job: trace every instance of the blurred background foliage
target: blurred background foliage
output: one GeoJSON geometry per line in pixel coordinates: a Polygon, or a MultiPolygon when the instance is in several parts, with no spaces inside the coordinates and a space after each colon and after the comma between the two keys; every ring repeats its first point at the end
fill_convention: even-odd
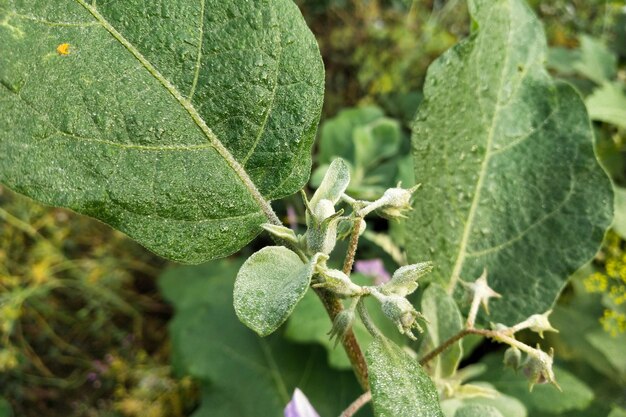
{"type": "MultiPolygon", "coordinates": [[[[228,416],[248,412],[237,400],[236,391],[247,392],[264,376],[251,370],[247,380],[228,381],[228,376],[239,373],[242,365],[225,357],[221,363],[207,359],[210,348],[214,358],[222,338],[232,344],[234,352],[264,363],[278,357],[289,367],[304,367],[302,373],[287,371],[283,387],[268,382],[258,394],[275,400],[265,412],[281,409],[294,386],[302,387],[323,416],[338,414],[358,393],[341,352],[333,349],[325,334],[331,327],[318,304],[302,302],[281,335],[272,338],[262,350],[247,329],[238,325],[227,302],[236,265],[248,254],[247,250],[226,260],[195,268],[179,268],[154,256],[119,233],[91,219],[64,210],[42,207],[0,186],[0,416],[110,416],[129,417],[228,416]],[[328,365],[312,365],[328,356],[328,365]],[[213,324],[216,317],[232,326],[213,324]],[[325,321],[306,320],[313,315],[325,321]]],[[[556,306],[552,320],[561,333],[547,335],[547,343],[556,349],[558,379],[565,393],[541,385],[529,396],[523,377],[502,370],[500,346],[470,338],[465,343],[464,377],[505,393],[500,399],[447,399],[444,408],[451,414],[460,401],[489,402],[508,416],[626,416],[626,180],[626,3],[612,0],[529,1],[544,23],[550,47],[547,65],[554,76],[574,84],[584,98],[595,126],[598,156],[615,182],[617,219],[597,257],[575,275],[556,306]]],[[[341,156],[351,164],[353,180],[350,191],[356,197],[373,199],[400,180],[405,187],[414,184],[409,138],[412,119],[421,98],[421,89],[429,63],[467,34],[468,20],[465,0],[297,0],[320,45],[327,72],[325,103],[311,183],[315,188],[332,156],[341,156]]],[[[369,261],[360,265],[359,280],[375,282],[404,262],[402,223],[377,221],[367,230],[357,259],[369,261]]],[[[276,205],[287,223],[297,229],[303,222],[302,205],[296,195],[276,205]]],[[[534,342],[533,335],[525,333],[526,342],[534,342]]],[[[361,338],[368,333],[356,329],[361,338]]]]}

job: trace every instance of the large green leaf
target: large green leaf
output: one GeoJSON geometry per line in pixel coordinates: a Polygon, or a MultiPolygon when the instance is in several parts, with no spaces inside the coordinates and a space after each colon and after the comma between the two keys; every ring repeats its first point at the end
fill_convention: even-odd
{"type": "Polygon", "coordinates": [[[594,255],[611,220],[612,202],[610,181],[597,162],[593,149],[593,134],[583,102],[570,86],[553,82],[543,67],[546,54],[545,36],[541,24],[522,0],[470,0],[470,9],[476,29],[470,37],[442,55],[429,69],[425,87],[425,95],[414,124],[413,147],[417,182],[422,184],[410,224],[408,251],[411,261],[430,259],[437,265],[433,276],[452,293],[459,279],[474,280],[486,268],[491,286],[504,297],[492,303],[492,320],[512,324],[551,306],[568,276],[594,255]]]}
{"type": "Polygon", "coordinates": [[[371,344],[366,352],[374,412],[377,417],[443,417],[436,388],[433,383],[417,362],[399,347],[389,340],[382,338],[377,338],[371,344]]]}
{"type": "Polygon", "coordinates": [[[310,168],[310,150],[321,108],[324,82],[322,63],[316,43],[292,0],[175,0],[99,0],[20,1],[2,0],[0,4],[0,125],[0,182],[43,203],[66,207],[97,218],[122,231],[160,255],[185,262],[196,263],[235,252],[253,238],[270,215],[267,201],[296,192],[307,180],[310,168]]]}
{"type": "Polygon", "coordinates": [[[159,285],[165,297],[175,304],[176,314],[170,325],[175,370],[191,375],[203,382],[202,405],[195,416],[228,417],[254,417],[259,416],[280,417],[296,386],[302,390],[322,416],[336,416],[362,393],[352,372],[341,372],[330,370],[325,363],[324,351],[317,347],[300,346],[287,342],[277,334],[262,339],[240,323],[233,310],[233,284],[239,264],[226,260],[222,260],[199,266],[172,268],[160,277],[159,285]]]}
{"type": "Polygon", "coordinates": [[[239,271],[234,288],[234,307],[238,317],[245,324],[261,336],[269,335],[277,329],[289,316],[297,304],[307,292],[312,278],[315,261],[305,264],[296,253],[282,246],[270,246],[262,249],[248,258],[239,271]]]}

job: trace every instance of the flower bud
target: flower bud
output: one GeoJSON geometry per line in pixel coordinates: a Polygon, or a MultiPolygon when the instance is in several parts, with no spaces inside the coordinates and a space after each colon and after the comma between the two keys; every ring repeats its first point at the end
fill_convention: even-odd
{"type": "Polygon", "coordinates": [[[390,281],[381,287],[381,291],[385,294],[389,295],[394,294],[403,297],[414,292],[418,286],[417,280],[431,271],[433,267],[431,262],[424,262],[401,267],[395,271],[390,281]]]}
{"type": "Polygon", "coordinates": [[[384,314],[395,324],[401,334],[406,334],[410,339],[417,340],[412,331],[413,328],[417,329],[419,332],[423,332],[423,330],[416,321],[418,317],[422,317],[420,313],[418,313],[407,299],[401,296],[395,295],[384,295],[379,293],[377,294],[373,292],[372,294],[381,302],[381,308],[384,314]]]}
{"type": "Polygon", "coordinates": [[[522,353],[517,347],[511,346],[505,351],[504,356],[503,362],[505,367],[509,367],[517,371],[521,365],[522,357],[522,353]]]}
{"type": "Polygon", "coordinates": [[[486,268],[479,278],[474,281],[469,283],[461,281],[461,283],[471,295],[473,299],[478,301],[483,307],[485,311],[489,315],[488,303],[490,298],[499,298],[502,296],[493,290],[487,283],[487,273],[486,268]]]}
{"type": "Polygon", "coordinates": [[[337,227],[340,217],[343,212],[335,213],[333,204],[330,200],[322,199],[315,207],[311,217],[306,235],[308,249],[313,253],[319,253],[330,254],[336,245],[337,235],[337,227]]]}
{"type": "Polygon", "coordinates": [[[552,327],[548,320],[548,316],[551,314],[552,310],[550,310],[543,314],[536,314],[529,317],[525,322],[528,328],[534,332],[538,333],[541,338],[543,338],[543,332],[546,331],[558,332],[558,330],[552,327]]]}
{"type": "Polygon", "coordinates": [[[390,188],[384,192],[382,199],[386,200],[386,204],[379,208],[378,212],[381,216],[391,220],[401,218],[406,218],[405,212],[412,209],[410,202],[411,197],[413,193],[417,188],[417,187],[409,189],[395,188],[390,188]]]}
{"type": "Polygon", "coordinates": [[[334,319],[332,327],[329,333],[328,333],[331,339],[336,337],[335,342],[335,347],[339,341],[343,339],[353,324],[355,319],[355,314],[354,310],[350,309],[345,309],[340,312],[334,319]]]}
{"type": "Polygon", "coordinates": [[[410,202],[412,195],[419,186],[419,184],[409,189],[395,188],[386,189],[382,197],[360,209],[358,213],[359,217],[364,217],[372,211],[377,210],[380,215],[391,220],[399,218],[406,218],[404,212],[412,209],[410,202]]]}
{"type": "Polygon", "coordinates": [[[523,371],[529,381],[529,390],[532,391],[533,386],[536,384],[541,384],[550,383],[556,386],[560,390],[559,386],[556,382],[554,373],[552,368],[553,364],[553,349],[550,349],[550,355],[537,348],[533,353],[529,353],[527,358],[523,366],[523,371]]]}
{"type": "Polygon", "coordinates": [[[341,298],[351,297],[364,294],[361,287],[353,283],[347,275],[341,271],[333,269],[327,269],[318,269],[319,274],[323,281],[312,285],[315,288],[323,288],[333,293],[341,298]]]}

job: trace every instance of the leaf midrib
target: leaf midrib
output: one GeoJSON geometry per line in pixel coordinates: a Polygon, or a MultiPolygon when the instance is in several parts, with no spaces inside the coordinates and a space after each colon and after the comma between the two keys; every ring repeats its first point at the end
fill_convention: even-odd
{"type": "MultiPolygon", "coordinates": [[[[489,162],[491,158],[491,152],[495,131],[495,126],[499,117],[501,106],[503,87],[506,70],[509,64],[511,52],[510,41],[513,30],[510,18],[507,37],[507,45],[504,62],[500,77],[497,100],[486,143],[486,147],[485,156],[481,165],[472,201],[464,227],[457,257],[449,281],[447,292],[452,294],[460,277],[461,270],[462,270],[467,253],[467,246],[480,199],[481,192],[486,175],[489,162]]],[[[509,17],[512,13],[512,6],[510,1],[507,3],[509,7],[509,17]]]]}
{"type": "Polygon", "coordinates": [[[247,173],[237,161],[226,147],[220,142],[218,138],[208,126],[197,111],[189,99],[186,99],[176,87],[157,70],[155,66],[146,59],[140,51],[136,48],[100,14],[94,6],[87,4],[85,0],[74,0],[80,5],[87,10],[102,27],[117,41],[132,54],[147,71],[160,83],[165,87],[168,91],[187,112],[195,123],[206,137],[208,141],[240,179],[253,198],[270,222],[277,224],[281,224],[269,203],[263,196],[247,173]]]}

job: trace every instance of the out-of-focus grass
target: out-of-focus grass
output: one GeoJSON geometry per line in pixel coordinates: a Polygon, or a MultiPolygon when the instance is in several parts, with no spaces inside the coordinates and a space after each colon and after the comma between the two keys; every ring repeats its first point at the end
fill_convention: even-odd
{"type": "MultiPolygon", "coordinates": [[[[172,394],[181,395],[176,381],[169,376],[166,324],[170,310],[159,298],[154,285],[155,278],[165,263],[119,233],[98,222],[62,209],[52,209],[41,206],[4,188],[0,188],[0,388],[0,394],[9,400],[19,416],[42,416],[97,415],[106,410],[119,410],[128,416],[141,415],[131,412],[142,401],[155,404],[158,398],[170,403],[172,394]],[[144,386],[153,386],[152,396],[146,396],[144,386]]],[[[182,408],[179,404],[163,415],[180,415],[182,408]],[[177,408],[178,414],[170,412],[177,408]]],[[[163,412],[170,408],[158,403],[163,412]]],[[[161,416],[154,413],[144,415],[161,416]]]]}

